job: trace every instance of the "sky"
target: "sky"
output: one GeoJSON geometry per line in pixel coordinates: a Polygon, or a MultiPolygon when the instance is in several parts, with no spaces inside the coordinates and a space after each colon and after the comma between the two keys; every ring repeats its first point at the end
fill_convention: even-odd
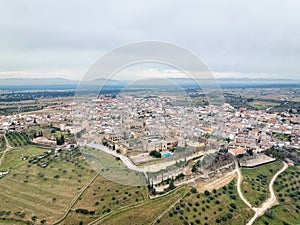
{"type": "MultiPolygon", "coordinates": [[[[243,0],[208,0],[182,1],[175,0],[155,1],[125,0],[121,1],[81,0],[42,0],[0,0],[0,78],[17,77],[61,77],[69,79],[81,79],[94,62],[112,49],[127,43],[146,40],[154,40],[174,43],[190,50],[199,56],[206,64],[216,77],[284,78],[299,79],[300,65],[300,16],[299,12],[300,1],[292,0],[243,0]]],[[[165,70],[154,68],[138,67],[142,74],[177,74],[169,68],[165,70]]]]}

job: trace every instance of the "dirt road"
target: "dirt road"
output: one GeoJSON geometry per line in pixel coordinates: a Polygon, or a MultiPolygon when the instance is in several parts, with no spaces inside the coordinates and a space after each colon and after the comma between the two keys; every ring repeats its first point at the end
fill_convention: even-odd
{"type": "Polygon", "coordinates": [[[247,224],[248,225],[252,225],[255,220],[259,217],[261,216],[269,209],[273,206],[277,204],[279,204],[278,203],[274,190],[273,186],[275,181],[279,175],[280,174],[284,172],[288,167],[288,165],[284,162],[283,161],[284,165],[283,168],[276,173],[272,178],[270,182],[269,187],[270,197],[263,203],[261,207],[255,209],[256,213],[255,214],[247,224]]]}

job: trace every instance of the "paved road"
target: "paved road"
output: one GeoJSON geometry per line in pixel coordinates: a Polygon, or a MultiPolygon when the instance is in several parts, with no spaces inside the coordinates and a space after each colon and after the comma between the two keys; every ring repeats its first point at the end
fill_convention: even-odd
{"type": "Polygon", "coordinates": [[[87,146],[97,149],[114,156],[117,157],[119,157],[128,169],[139,172],[143,173],[150,172],[157,172],[163,169],[168,168],[166,167],[176,163],[176,161],[170,161],[157,163],[152,165],[148,165],[143,167],[137,167],[128,157],[118,153],[115,151],[111,150],[108,148],[102,145],[98,144],[88,144],[87,146]]]}
{"type": "MultiPolygon", "coordinates": [[[[255,212],[255,214],[247,224],[248,225],[252,225],[255,220],[259,217],[263,215],[267,210],[277,203],[277,199],[273,188],[274,183],[278,176],[280,174],[289,167],[288,166],[285,162],[283,162],[284,164],[283,168],[274,175],[270,182],[269,187],[270,197],[263,203],[261,207],[257,208],[252,206],[250,202],[245,198],[242,192],[241,187],[243,177],[237,161],[235,162],[236,166],[235,172],[236,171],[238,175],[237,184],[237,189],[239,196],[245,204],[255,212]]],[[[102,145],[98,144],[89,144],[88,146],[98,149],[112,155],[116,157],[119,157],[126,166],[127,168],[135,171],[144,173],[149,172],[149,168],[145,167],[144,168],[138,167],[127,157],[109,149],[102,145]]],[[[157,164],[156,167],[160,167],[157,164]]]]}
{"type": "Polygon", "coordinates": [[[128,169],[133,170],[139,172],[145,172],[143,168],[140,168],[135,165],[129,158],[121,154],[119,154],[115,151],[111,150],[104,146],[99,144],[88,144],[87,146],[97,149],[114,156],[115,157],[119,157],[124,164],[125,164],[128,169]]]}
{"type": "Polygon", "coordinates": [[[148,180],[148,176],[146,172],[147,172],[144,168],[140,168],[135,165],[129,158],[123,155],[118,153],[115,151],[111,150],[108,148],[102,145],[98,144],[88,144],[87,146],[97,149],[114,156],[117,157],[119,157],[121,160],[125,165],[128,169],[142,173],[143,173],[146,178],[146,180],[148,180]]]}
{"type": "MultiPolygon", "coordinates": [[[[100,150],[116,157],[119,157],[124,164],[125,164],[128,169],[133,170],[139,172],[145,173],[150,172],[157,172],[167,168],[167,167],[175,164],[177,160],[178,161],[183,160],[187,160],[187,161],[193,158],[194,157],[193,155],[183,156],[181,158],[174,160],[159,162],[151,165],[147,165],[143,167],[137,167],[131,160],[131,159],[108,148],[102,145],[94,143],[90,144],[87,144],[87,146],[100,150]]],[[[198,156],[200,156],[206,154],[216,152],[212,150],[207,151],[209,152],[204,152],[198,156]]]]}

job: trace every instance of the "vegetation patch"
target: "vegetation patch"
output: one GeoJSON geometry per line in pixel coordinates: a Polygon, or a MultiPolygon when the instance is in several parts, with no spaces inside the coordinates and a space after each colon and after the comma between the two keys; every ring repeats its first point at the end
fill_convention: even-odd
{"type": "Polygon", "coordinates": [[[244,195],[249,201],[252,205],[257,206],[261,205],[268,197],[269,196],[268,187],[269,183],[272,178],[276,173],[279,170],[283,167],[283,163],[279,160],[272,163],[249,169],[247,168],[242,168],[243,179],[242,184],[242,190],[244,195]]]}
{"type": "Polygon", "coordinates": [[[145,202],[147,198],[147,194],[146,187],[139,187],[127,186],[115,183],[104,178],[99,175],[90,186],[85,191],[80,198],[72,208],[72,211],[67,217],[64,221],[65,224],[79,224],[81,221],[85,224],[89,223],[98,218],[125,207],[133,206],[145,202]]]}
{"type": "Polygon", "coordinates": [[[190,192],[181,200],[158,221],[157,220],[156,224],[167,224],[171,225],[176,224],[207,224],[246,224],[249,219],[253,214],[252,210],[250,209],[239,199],[235,184],[236,183],[235,179],[228,184],[217,190],[213,189],[211,192],[207,190],[202,193],[198,193],[195,188],[191,188],[190,192]]]}
{"type": "Polygon", "coordinates": [[[5,156],[3,158],[2,163],[0,167],[1,170],[11,170],[18,166],[22,164],[26,164],[26,161],[21,158],[25,156],[30,157],[35,156],[41,154],[42,154],[48,151],[48,149],[46,149],[36,146],[32,145],[28,145],[20,148],[13,148],[6,152],[5,156]]]}
{"type": "Polygon", "coordinates": [[[9,132],[5,134],[5,135],[10,145],[10,146],[15,147],[22,147],[26,145],[32,143],[25,132],[9,132]]]}
{"type": "Polygon", "coordinates": [[[151,224],[156,221],[157,216],[158,217],[183,197],[187,190],[187,187],[182,187],[168,194],[168,195],[151,200],[147,200],[145,203],[135,207],[128,207],[127,209],[118,211],[112,214],[101,221],[101,224],[106,225],[116,224],[120,225],[135,224],[151,224]]]}
{"type": "Polygon", "coordinates": [[[280,103],[276,102],[265,101],[255,100],[248,103],[248,104],[256,108],[257,109],[265,109],[276,106],[280,105],[280,103]]]}
{"type": "MultiPolygon", "coordinates": [[[[0,180],[0,191],[1,206],[0,211],[4,213],[0,214],[0,219],[8,221],[10,220],[17,221],[29,221],[34,224],[51,224],[60,219],[65,211],[70,205],[73,200],[80,192],[91,180],[95,176],[95,172],[89,168],[79,151],[72,152],[63,152],[59,154],[51,154],[46,158],[42,159],[48,162],[48,166],[43,168],[37,164],[31,163],[28,161],[21,161],[19,158],[20,150],[13,149],[12,155],[8,154],[10,158],[6,158],[7,163],[11,166],[20,163],[15,167],[7,175],[0,180]]],[[[32,156],[42,155],[45,150],[34,146],[27,146],[24,149],[25,153],[32,156]]]]}
{"type": "Polygon", "coordinates": [[[0,153],[4,151],[6,148],[6,143],[4,137],[0,137],[0,153]]]}
{"type": "Polygon", "coordinates": [[[300,167],[289,167],[286,171],[279,175],[277,179],[274,184],[274,188],[279,201],[279,205],[273,207],[269,210],[260,218],[254,223],[257,225],[271,225],[275,224],[282,225],[288,225],[299,224],[300,218],[300,167]]]}

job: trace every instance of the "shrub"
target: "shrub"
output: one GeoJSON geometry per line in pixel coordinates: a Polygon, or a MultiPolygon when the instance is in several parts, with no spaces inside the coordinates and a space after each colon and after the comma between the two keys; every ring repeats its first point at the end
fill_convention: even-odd
{"type": "Polygon", "coordinates": [[[274,218],[273,211],[270,209],[268,209],[265,213],[265,215],[269,218],[273,219],[274,218]]]}
{"type": "Polygon", "coordinates": [[[223,214],[222,219],[224,222],[227,221],[227,217],[228,216],[224,215],[223,214]]]}
{"type": "Polygon", "coordinates": [[[234,203],[230,203],[230,207],[234,209],[236,209],[236,205],[234,203]]]}
{"type": "Polygon", "coordinates": [[[192,187],[190,191],[192,192],[190,193],[197,193],[197,189],[194,187],[192,187]]]}
{"type": "Polygon", "coordinates": [[[154,150],[149,153],[151,157],[152,156],[157,158],[161,158],[161,153],[158,151],[154,150]]]}

